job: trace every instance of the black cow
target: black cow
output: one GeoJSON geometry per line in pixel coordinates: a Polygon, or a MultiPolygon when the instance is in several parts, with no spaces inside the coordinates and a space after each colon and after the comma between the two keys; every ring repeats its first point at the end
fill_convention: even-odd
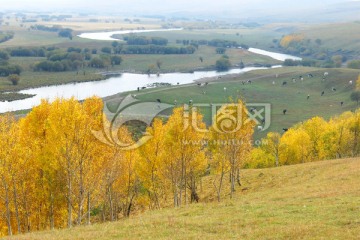
{"type": "Polygon", "coordinates": [[[282,86],[285,86],[287,83],[285,80],[282,84],[282,86]]]}
{"type": "Polygon", "coordinates": [[[288,130],[288,128],[283,128],[283,130],[282,128],[283,132],[287,132],[288,130]]]}
{"type": "Polygon", "coordinates": [[[343,101],[339,104],[341,104],[342,107],[344,103],[343,101]]]}
{"type": "Polygon", "coordinates": [[[160,99],[156,99],[157,102],[160,103],[161,103],[161,100],[160,99]]]}
{"type": "Polygon", "coordinates": [[[285,115],[287,111],[285,108],[283,111],[283,115],[285,115]]]}
{"type": "Polygon", "coordinates": [[[325,93],[326,92],[322,91],[321,95],[322,97],[325,93]]]}

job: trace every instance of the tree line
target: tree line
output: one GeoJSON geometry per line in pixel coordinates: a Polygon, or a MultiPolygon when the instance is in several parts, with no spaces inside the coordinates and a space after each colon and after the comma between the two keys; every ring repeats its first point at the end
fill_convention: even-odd
{"type": "Polygon", "coordinates": [[[138,148],[125,150],[116,144],[106,144],[102,142],[114,143],[119,140],[130,145],[135,143],[134,134],[125,125],[113,132],[105,132],[110,123],[103,115],[103,103],[100,98],[92,97],[80,103],[74,98],[68,100],[58,99],[51,103],[45,100],[25,117],[19,120],[8,114],[0,116],[0,201],[0,208],[4,210],[0,218],[0,234],[9,235],[27,232],[89,224],[96,222],[114,221],[128,216],[132,213],[172,206],[177,207],[199,201],[199,184],[204,181],[212,181],[204,184],[213,186],[213,194],[219,202],[225,196],[233,197],[236,189],[241,183],[240,168],[260,168],[303,163],[320,160],[358,156],[360,152],[360,111],[344,113],[327,121],[318,116],[298,124],[282,135],[271,132],[262,140],[263,144],[259,147],[253,149],[252,142],[255,124],[247,117],[245,105],[239,100],[237,109],[233,104],[223,106],[216,114],[219,119],[230,112],[240,111],[242,125],[238,128],[220,121],[207,128],[201,114],[192,110],[188,112],[182,107],[175,108],[167,121],[157,118],[153,122],[146,130],[147,136],[153,136],[150,140],[138,148]],[[187,113],[192,117],[192,124],[187,123],[187,113]],[[212,175],[211,180],[202,176],[212,175]],[[114,140],[110,135],[119,137],[114,140]]]}
{"type": "MultiPolygon", "coordinates": [[[[153,137],[141,147],[125,151],[116,144],[104,144],[95,138],[94,131],[100,131],[104,136],[108,136],[102,129],[110,124],[102,112],[103,104],[101,99],[93,97],[80,102],[73,98],[68,100],[58,99],[51,103],[45,100],[25,117],[17,121],[12,115],[0,115],[0,145],[0,208],[4,211],[0,218],[0,234],[7,235],[49,229],[62,228],[107,221],[114,221],[138,211],[149,209],[156,209],[172,205],[176,207],[199,201],[199,184],[202,176],[209,174],[216,176],[211,182],[218,200],[223,196],[225,176],[229,176],[230,186],[226,194],[232,196],[240,182],[240,170],[250,152],[254,123],[247,121],[244,104],[240,101],[243,126],[228,133],[219,133],[217,129],[229,128],[228,124],[217,123],[209,128],[208,134],[195,129],[195,125],[202,129],[206,128],[201,114],[194,115],[193,122],[184,131],[184,107],[175,108],[166,123],[157,118],[145,131],[153,137]],[[235,139],[242,144],[232,144],[235,139]]],[[[116,130],[115,134],[125,143],[134,144],[133,134],[124,126],[116,130]]],[[[218,114],[227,114],[224,109],[218,114]]]]}
{"type": "Polygon", "coordinates": [[[322,160],[352,157],[360,155],[360,110],[353,112],[346,112],[339,116],[334,117],[327,121],[320,117],[315,117],[296,125],[283,134],[282,136],[278,133],[271,132],[262,140],[263,144],[259,147],[252,150],[251,157],[246,165],[249,168],[260,168],[303,163],[322,160]]]}
{"type": "Polygon", "coordinates": [[[14,37],[14,33],[13,32],[9,32],[3,33],[5,32],[0,32],[0,43],[5,42],[13,38],[14,37]]]}

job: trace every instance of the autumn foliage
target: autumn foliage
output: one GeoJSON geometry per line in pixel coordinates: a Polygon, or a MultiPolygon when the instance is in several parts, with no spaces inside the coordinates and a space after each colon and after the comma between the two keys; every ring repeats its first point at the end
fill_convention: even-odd
{"type": "Polygon", "coordinates": [[[290,34],[285,36],[281,39],[280,44],[283,48],[287,48],[288,47],[293,43],[297,43],[302,41],[303,39],[304,41],[304,35],[302,34],[297,34],[293,33],[295,34],[290,34]]]}
{"type": "Polygon", "coordinates": [[[320,117],[315,117],[295,126],[282,135],[270,132],[262,141],[262,145],[258,148],[254,148],[251,153],[251,157],[245,167],[254,168],[274,167],[281,165],[288,165],[323,160],[350,157],[358,156],[360,152],[360,111],[355,112],[346,112],[339,116],[326,121],[320,117]]]}
{"type": "MultiPolygon", "coordinates": [[[[70,227],[98,222],[113,221],[147,210],[172,206],[177,207],[199,201],[199,186],[204,176],[212,174],[211,183],[206,184],[213,187],[213,195],[219,202],[223,196],[233,197],[236,188],[241,185],[241,169],[245,167],[250,168],[261,168],[303,163],[321,160],[357,156],[360,152],[360,111],[344,113],[327,121],[319,117],[315,117],[293,127],[283,134],[269,132],[261,146],[253,149],[252,142],[255,123],[247,117],[245,105],[240,101],[235,104],[227,104],[217,111],[213,125],[208,127],[204,124],[202,115],[195,109],[174,108],[172,115],[165,121],[156,118],[146,130],[151,139],[139,148],[124,150],[120,145],[103,143],[95,137],[94,132],[100,131],[109,124],[103,114],[103,104],[101,99],[93,97],[81,103],[74,99],[58,99],[51,103],[45,100],[25,117],[19,120],[8,114],[0,115],[0,210],[0,236],[50,229],[70,227]],[[236,116],[241,124],[236,125],[236,116]],[[231,184],[223,184],[227,180],[231,184]]],[[[133,134],[124,125],[115,132],[123,142],[134,143],[133,134]]]]}
{"type": "MultiPolygon", "coordinates": [[[[103,104],[100,98],[92,97],[81,103],[74,99],[58,99],[51,103],[45,100],[25,117],[19,120],[8,114],[0,116],[0,210],[0,236],[16,234],[49,229],[62,228],[107,221],[114,221],[124,217],[128,217],[131,213],[171,206],[177,207],[199,201],[198,188],[201,177],[207,174],[212,174],[220,180],[213,185],[220,201],[220,192],[224,190],[221,183],[226,173],[231,175],[231,189],[226,190],[232,195],[240,181],[240,169],[250,154],[253,129],[254,124],[243,115],[243,125],[228,134],[217,134],[214,129],[220,126],[213,126],[208,133],[200,113],[194,114],[193,123],[184,128],[184,107],[175,108],[173,113],[166,122],[156,118],[146,131],[153,137],[139,148],[124,151],[119,145],[107,145],[94,137],[93,131],[101,131],[108,122],[103,122],[103,104]],[[234,139],[245,144],[235,145],[230,141],[234,139]]],[[[133,136],[125,126],[117,129],[117,135],[125,142],[133,142],[133,136]]],[[[245,105],[240,101],[241,110],[245,113],[245,105]]]]}

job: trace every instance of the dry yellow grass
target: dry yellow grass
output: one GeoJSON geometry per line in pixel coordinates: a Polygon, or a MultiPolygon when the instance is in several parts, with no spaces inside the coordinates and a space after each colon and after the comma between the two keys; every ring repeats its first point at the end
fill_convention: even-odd
{"type": "MultiPolygon", "coordinates": [[[[242,170],[242,177],[243,186],[238,188],[237,196],[230,200],[225,194],[222,203],[213,202],[207,203],[215,197],[211,182],[212,176],[208,177],[204,180],[201,203],[189,205],[178,209],[171,208],[149,212],[114,223],[96,224],[92,226],[79,227],[68,230],[60,230],[35,233],[14,237],[9,239],[29,240],[40,239],[179,239],[360,239],[360,159],[343,159],[338,160],[319,162],[270,169],[242,170]]],[[[229,190],[224,189],[224,193],[229,190]]]]}

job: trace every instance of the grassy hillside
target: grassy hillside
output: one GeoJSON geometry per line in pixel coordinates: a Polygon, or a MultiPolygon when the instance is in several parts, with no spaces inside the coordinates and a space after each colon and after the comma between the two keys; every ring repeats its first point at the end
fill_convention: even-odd
{"type": "Polygon", "coordinates": [[[201,199],[199,203],[176,209],[166,209],[144,213],[119,222],[74,228],[70,230],[62,230],[34,233],[7,239],[31,240],[40,239],[180,239],[358,239],[360,230],[360,193],[360,159],[344,159],[338,160],[311,163],[268,169],[242,170],[242,185],[238,190],[235,197],[231,201],[227,195],[222,202],[205,203],[213,199],[215,193],[210,181],[206,181],[210,185],[204,185],[200,195],[201,199]]]}
{"type": "MultiPolygon", "coordinates": [[[[277,69],[263,70],[255,71],[240,75],[232,75],[218,79],[205,87],[199,87],[195,84],[191,85],[167,88],[151,89],[139,92],[134,92],[139,100],[144,101],[155,101],[158,97],[163,102],[171,104],[176,100],[178,104],[187,104],[190,99],[195,103],[225,103],[229,101],[229,98],[235,99],[239,97],[244,99],[248,103],[270,103],[272,108],[271,111],[271,126],[269,131],[274,131],[281,132],[283,128],[288,128],[299,122],[315,116],[321,116],[328,119],[332,116],[340,114],[345,111],[357,109],[356,103],[350,101],[350,96],[355,87],[355,81],[359,73],[357,70],[341,69],[324,69],[297,67],[286,67],[277,69]],[[242,81],[258,78],[251,83],[243,85],[242,81]],[[326,70],[329,74],[324,82],[323,75],[326,70]],[[313,74],[314,78],[307,78],[309,73],[313,74]],[[300,74],[304,77],[303,81],[299,80],[300,74]],[[287,114],[283,115],[283,109],[287,109],[287,114]],[[281,86],[284,81],[288,82],[286,86],[281,86]],[[291,81],[293,77],[296,78],[296,82],[291,81]],[[324,96],[320,96],[322,91],[325,92],[324,96]],[[349,85],[349,81],[353,81],[353,85],[349,85]],[[309,94],[310,96],[309,100],[306,99],[309,94]],[[336,87],[336,91],[331,90],[336,87]],[[344,102],[342,107],[340,102],[344,102]],[[226,92],[223,90],[226,86],[226,92]]],[[[202,111],[205,116],[205,121],[210,125],[210,113],[205,110],[202,111]]],[[[264,136],[266,132],[256,132],[255,136],[260,137],[264,136]]]]}
{"type": "Polygon", "coordinates": [[[350,23],[343,23],[323,24],[315,26],[309,26],[302,28],[299,32],[304,33],[305,37],[313,40],[317,39],[321,39],[322,43],[321,47],[328,49],[334,50],[339,49],[345,50],[352,51],[358,54],[360,45],[358,39],[360,39],[360,22],[354,22],[350,23]]]}

